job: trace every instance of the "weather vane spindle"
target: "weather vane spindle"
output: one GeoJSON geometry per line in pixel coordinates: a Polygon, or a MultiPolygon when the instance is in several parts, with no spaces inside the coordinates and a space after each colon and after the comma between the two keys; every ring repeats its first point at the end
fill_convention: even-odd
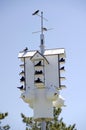
{"type": "Polygon", "coordinates": [[[44,44],[44,40],[43,27],[43,12],[41,12],[41,31],[40,38],[41,42],[40,47],[41,53],[43,54],[45,49],[44,44]]]}

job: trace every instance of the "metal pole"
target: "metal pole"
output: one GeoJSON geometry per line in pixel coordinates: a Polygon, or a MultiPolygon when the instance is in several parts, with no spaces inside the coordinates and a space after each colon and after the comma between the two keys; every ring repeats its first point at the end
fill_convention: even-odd
{"type": "MultiPolygon", "coordinates": [[[[41,12],[41,46],[40,44],[41,48],[41,52],[43,55],[44,49],[44,41],[43,28],[43,12],[41,12]]],[[[46,130],[46,123],[44,119],[43,120],[41,123],[41,130],[46,130]]]]}
{"type": "Polygon", "coordinates": [[[46,122],[43,120],[41,123],[41,130],[46,130],[46,122]]]}
{"type": "Polygon", "coordinates": [[[40,50],[43,55],[44,51],[44,40],[43,27],[43,12],[41,12],[41,30],[40,39],[41,41],[40,46],[40,50]]]}
{"type": "Polygon", "coordinates": [[[41,12],[41,34],[43,34],[43,12],[41,12]]]}

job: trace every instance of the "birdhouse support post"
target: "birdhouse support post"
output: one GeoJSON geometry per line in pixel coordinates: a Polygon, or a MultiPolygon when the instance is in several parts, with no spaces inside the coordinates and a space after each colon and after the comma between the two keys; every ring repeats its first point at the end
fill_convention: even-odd
{"type": "Polygon", "coordinates": [[[46,130],[46,121],[42,121],[41,124],[41,130],[46,130]]]}

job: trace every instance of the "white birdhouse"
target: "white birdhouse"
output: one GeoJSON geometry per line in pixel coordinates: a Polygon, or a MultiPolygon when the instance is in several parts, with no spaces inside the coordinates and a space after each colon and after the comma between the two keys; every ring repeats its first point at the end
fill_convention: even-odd
{"type": "Polygon", "coordinates": [[[61,88],[61,81],[60,72],[61,74],[60,65],[60,61],[61,63],[65,62],[61,59],[65,57],[65,53],[64,49],[52,49],[50,50],[45,50],[44,54],[43,55],[38,51],[27,51],[26,53],[24,52],[20,52],[18,57],[23,61],[23,65],[21,66],[24,66],[22,71],[21,76],[23,76],[22,80],[21,80],[25,86],[25,92],[21,94],[22,99],[27,103],[28,103],[30,107],[34,110],[34,119],[36,120],[40,120],[44,118],[47,120],[51,120],[53,117],[53,103],[57,108],[58,104],[59,104],[59,107],[64,105],[61,103],[63,100],[59,98],[58,100],[59,94],[59,93],[58,89],[61,88]],[[58,101],[59,103],[57,103],[58,101]]]}
{"type": "Polygon", "coordinates": [[[24,52],[20,52],[18,56],[21,60],[22,62],[23,60],[23,64],[20,65],[24,66],[24,68],[25,80],[21,81],[26,83],[24,84],[28,87],[30,87],[34,88],[34,86],[37,87],[50,87],[48,86],[53,85],[57,87],[63,87],[60,82],[62,80],[66,78],[62,77],[59,76],[61,76],[60,74],[61,72],[60,67],[60,63],[63,63],[65,61],[61,62],[60,61],[60,59],[65,57],[65,53],[64,49],[53,49],[49,50],[45,50],[44,55],[43,55],[38,51],[27,51],[26,53],[24,52]]]}
{"type": "MultiPolygon", "coordinates": [[[[42,121],[42,119],[45,119],[47,121],[51,120],[53,117],[53,107],[61,107],[64,105],[64,101],[59,95],[59,90],[65,87],[66,86],[62,84],[62,80],[66,79],[65,78],[65,77],[61,75],[61,71],[62,72],[65,70],[63,64],[65,61],[65,52],[64,48],[50,49],[45,49],[44,46],[44,39],[43,30],[44,32],[43,23],[43,12],[41,12],[41,30],[40,41],[41,39],[40,51],[33,51],[35,50],[29,51],[27,48],[23,50],[23,51],[19,53],[18,58],[20,58],[22,62],[23,63],[19,66],[23,69],[22,70],[19,75],[21,76],[20,81],[22,84],[22,86],[17,88],[24,91],[21,95],[21,97],[24,101],[24,102],[28,103],[31,108],[33,109],[34,115],[34,119],[38,121],[42,121]]],[[[33,13],[34,16],[36,14],[40,11],[36,11],[38,12],[33,13]]],[[[47,29],[46,30],[47,32],[47,29]]]]}

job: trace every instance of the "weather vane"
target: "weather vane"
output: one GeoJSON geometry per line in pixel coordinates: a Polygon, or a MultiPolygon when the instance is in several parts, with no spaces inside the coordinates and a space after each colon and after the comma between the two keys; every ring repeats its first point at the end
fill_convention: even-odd
{"type": "Polygon", "coordinates": [[[43,12],[41,10],[41,15],[39,15],[39,10],[38,10],[33,13],[32,14],[32,15],[36,15],[40,17],[41,19],[41,31],[37,31],[32,33],[37,33],[41,32],[40,37],[41,45],[40,46],[41,52],[43,55],[44,51],[44,36],[43,32],[45,31],[52,30],[52,28],[48,29],[43,26],[43,20],[48,21],[44,16],[43,18],[43,12]]]}
{"type": "Polygon", "coordinates": [[[32,15],[36,15],[40,17],[41,19],[41,31],[37,31],[32,33],[37,33],[41,32],[42,35],[44,30],[45,31],[52,30],[53,28],[48,29],[44,27],[43,26],[43,20],[48,21],[44,16],[43,18],[43,13],[42,11],[40,16],[38,13],[39,13],[39,10],[35,11],[32,15]]]}

